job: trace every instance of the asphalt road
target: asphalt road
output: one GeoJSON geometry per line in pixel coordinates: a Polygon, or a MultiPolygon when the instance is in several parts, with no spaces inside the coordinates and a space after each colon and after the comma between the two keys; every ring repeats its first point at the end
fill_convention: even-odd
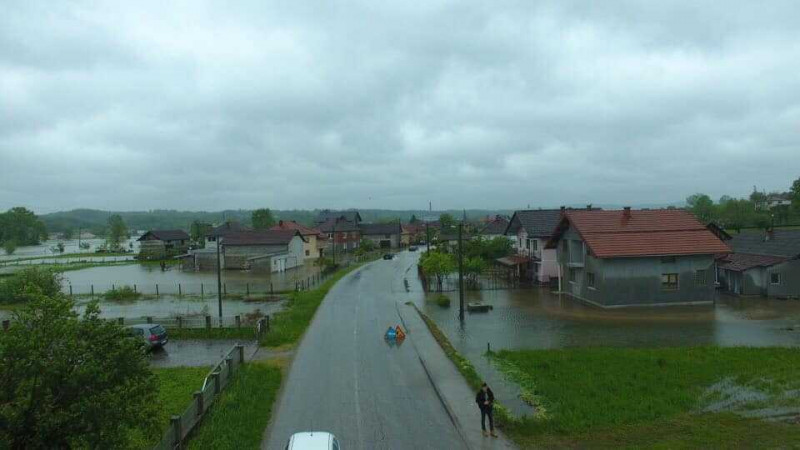
{"type": "Polygon", "coordinates": [[[342,279],[328,294],[298,349],[263,446],[268,449],[283,449],[291,433],[302,431],[328,431],[339,437],[343,449],[441,449],[464,448],[465,444],[436,394],[413,346],[408,341],[399,346],[389,346],[383,337],[387,328],[400,322],[396,302],[403,303],[411,299],[403,285],[403,275],[417,260],[417,254],[404,252],[391,261],[379,260],[364,267],[342,279]]]}

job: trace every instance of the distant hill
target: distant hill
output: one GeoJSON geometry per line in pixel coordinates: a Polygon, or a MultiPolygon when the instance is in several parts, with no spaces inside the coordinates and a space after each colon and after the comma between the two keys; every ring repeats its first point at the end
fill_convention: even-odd
{"type": "MultiPolygon", "coordinates": [[[[165,229],[189,229],[191,223],[196,220],[214,224],[219,224],[226,220],[234,220],[246,225],[250,224],[252,210],[198,211],[159,210],[141,211],[109,211],[90,209],[76,209],[74,210],[46,214],[39,216],[46,225],[48,232],[62,232],[68,229],[76,231],[80,228],[98,235],[104,235],[108,217],[113,214],[120,214],[130,230],[165,229]]],[[[461,219],[466,211],[467,220],[477,220],[484,217],[498,214],[511,215],[514,209],[491,209],[443,210],[430,211],[422,209],[412,210],[358,209],[364,222],[383,222],[397,220],[408,222],[413,215],[420,219],[437,216],[447,212],[457,219],[461,219]]],[[[272,210],[276,220],[293,220],[306,225],[311,225],[320,210],[272,210]]],[[[680,207],[684,206],[683,202],[670,204],[653,204],[631,205],[634,209],[647,208],[660,208],[672,206],[680,207]]],[[[620,209],[625,205],[597,204],[593,206],[605,209],[620,209]]],[[[572,204],[567,207],[583,208],[587,205],[572,204]]],[[[558,208],[558,206],[551,206],[548,208],[558,208]]]]}

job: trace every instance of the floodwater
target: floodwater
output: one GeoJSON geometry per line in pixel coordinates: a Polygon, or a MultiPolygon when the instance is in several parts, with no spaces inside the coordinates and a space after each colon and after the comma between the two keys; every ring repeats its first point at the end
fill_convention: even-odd
{"type": "MultiPolygon", "coordinates": [[[[23,258],[52,256],[60,254],[59,252],[53,252],[52,249],[59,243],[63,243],[65,247],[64,253],[95,253],[96,249],[102,245],[105,241],[104,239],[95,238],[93,239],[82,239],[80,243],[87,243],[91,246],[87,249],[80,249],[78,239],[62,240],[57,240],[53,239],[45,241],[36,246],[22,246],[17,248],[12,255],[8,255],[0,249],[0,261],[13,260],[23,258]]],[[[138,253],[139,249],[139,243],[137,240],[139,236],[135,236],[130,238],[122,244],[123,248],[138,253]]]]}
{"type": "Polygon", "coordinates": [[[517,415],[529,415],[533,411],[519,399],[519,387],[505,378],[485,355],[488,343],[492,350],[509,349],[549,349],[594,346],[629,347],[707,345],[730,346],[785,346],[800,347],[800,301],[720,296],[714,306],[635,308],[606,310],[585,304],[568,296],[552,294],[547,287],[515,290],[473,291],[465,293],[465,303],[480,301],[492,305],[494,309],[486,313],[466,313],[463,327],[458,320],[458,293],[448,293],[453,302],[451,308],[441,308],[432,301],[434,294],[427,294],[424,310],[443,330],[457,350],[470,359],[494,390],[501,402],[517,415]]]}
{"type": "MultiPolygon", "coordinates": [[[[177,266],[170,265],[163,272],[157,264],[133,264],[118,266],[96,267],[64,273],[64,291],[68,292],[71,285],[73,294],[80,295],[89,294],[93,288],[95,293],[104,292],[123,285],[131,286],[136,285],[137,291],[146,294],[156,294],[156,285],[159,294],[216,294],[217,286],[216,271],[204,271],[182,270],[177,266]]],[[[246,293],[249,288],[251,292],[267,292],[271,283],[274,291],[294,289],[296,283],[307,283],[320,272],[310,260],[304,266],[288,270],[282,273],[271,273],[231,270],[222,271],[223,290],[228,293],[246,293]]]]}
{"type": "Polygon", "coordinates": [[[206,366],[210,368],[222,360],[235,345],[240,343],[245,346],[245,360],[249,360],[259,345],[254,341],[216,340],[170,340],[164,348],[153,350],[149,355],[151,366],[159,368],[185,366],[206,366]]]}

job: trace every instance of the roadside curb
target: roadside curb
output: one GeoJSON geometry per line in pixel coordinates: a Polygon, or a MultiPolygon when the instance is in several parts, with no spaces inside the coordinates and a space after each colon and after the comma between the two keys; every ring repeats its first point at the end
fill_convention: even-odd
{"type": "Polygon", "coordinates": [[[421,364],[432,386],[450,419],[453,423],[466,448],[497,448],[517,448],[503,433],[498,431],[500,439],[488,439],[482,436],[478,428],[465,429],[463,425],[465,419],[477,425],[480,419],[480,415],[471,400],[475,395],[453,362],[447,356],[426,325],[415,305],[410,306],[396,304],[397,311],[418,356],[421,364]],[[462,407],[459,403],[470,404],[470,408],[462,407]],[[413,332],[419,329],[420,333],[416,336],[413,332]],[[422,341],[415,340],[415,336],[422,341]]]}

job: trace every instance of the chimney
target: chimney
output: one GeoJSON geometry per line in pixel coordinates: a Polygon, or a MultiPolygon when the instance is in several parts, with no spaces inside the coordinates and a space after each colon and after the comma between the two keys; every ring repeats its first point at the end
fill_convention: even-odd
{"type": "Polygon", "coordinates": [[[627,207],[624,207],[623,217],[628,218],[632,217],[631,216],[631,207],[629,206],[625,206],[627,207]]]}
{"type": "Polygon", "coordinates": [[[283,220],[279,220],[279,226],[282,227],[283,227],[284,222],[283,220]]]}
{"type": "Polygon", "coordinates": [[[588,211],[592,211],[592,204],[588,204],[586,207],[587,212],[588,211]]]}

